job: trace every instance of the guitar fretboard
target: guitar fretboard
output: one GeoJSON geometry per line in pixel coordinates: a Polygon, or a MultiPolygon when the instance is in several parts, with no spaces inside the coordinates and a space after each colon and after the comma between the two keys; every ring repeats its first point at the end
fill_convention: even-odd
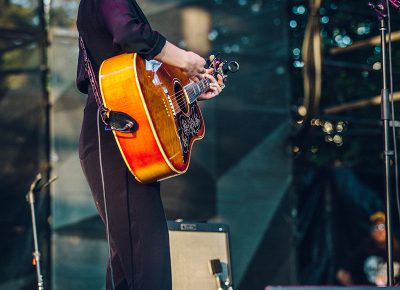
{"type": "Polygon", "coordinates": [[[181,112],[182,108],[186,108],[188,101],[185,96],[184,91],[189,98],[189,105],[195,102],[200,95],[208,90],[210,86],[210,82],[212,82],[207,78],[205,78],[197,82],[193,82],[187,85],[183,88],[184,92],[180,91],[175,93],[170,99],[170,102],[174,112],[174,114],[181,112]]]}
{"type": "Polygon", "coordinates": [[[210,81],[208,78],[204,78],[198,82],[194,82],[189,84],[184,88],[186,91],[189,97],[190,104],[194,102],[200,95],[209,89],[210,81]]]}

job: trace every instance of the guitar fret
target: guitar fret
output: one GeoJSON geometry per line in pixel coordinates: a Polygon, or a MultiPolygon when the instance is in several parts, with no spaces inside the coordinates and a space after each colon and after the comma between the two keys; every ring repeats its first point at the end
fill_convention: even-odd
{"type": "Polygon", "coordinates": [[[209,89],[209,85],[211,81],[207,78],[205,78],[200,81],[196,83],[192,83],[188,85],[187,85],[185,89],[187,94],[188,94],[190,103],[193,103],[201,94],[209,89]]]}

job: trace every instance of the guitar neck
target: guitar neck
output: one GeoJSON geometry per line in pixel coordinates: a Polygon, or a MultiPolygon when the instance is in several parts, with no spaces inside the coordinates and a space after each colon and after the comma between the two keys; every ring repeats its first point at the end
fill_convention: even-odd
{"type": "Polygon", "coordinates": [[[191,104],[197,100],[197,99],[200,95],[208,90],[210,86],[210,82],[212,82],[207,78],[203,78],[203,79],[197,82],[193,82],[185,86],[184,88],[189,97],[189,100],[191,104]]]}

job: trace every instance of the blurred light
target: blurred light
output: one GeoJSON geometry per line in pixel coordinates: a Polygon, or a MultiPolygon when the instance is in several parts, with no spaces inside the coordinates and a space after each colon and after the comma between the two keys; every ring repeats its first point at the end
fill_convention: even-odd
{"type": "Polygon", "coordinates": [[[224,52],[229,54],[230,52],[231,54],[232,50],[230,46],[228,45],[224,45],[223,48],[224,52]]]}
{"type": "Polygon", "coordinates": [[[221,5],[223,2],[223,0],[214,0],[214,1],[217,5],[221,5]]]}
{"type": "Polygon", "coordinates": [[[300,152],[300,148],[297,146],[293,146],[293,153],[299,153],[300,152]]]}
{"type": "Polygon", "coordinates": [[[246,44],[245,45],[250,43],[250,41],[249,37],[245,36],[241,37],[241,40],[242,44],[246,44]]]}
{"type": "Polygon", "coordinates": [[[231,46],[232,52],[239,52],[240,50],[240,46],[238,44],[234,44],[231,46]]]}
{"type": "Polygon", "coordinates": [[[241,6],[245,6],[247,4],[247,0],[238,0],[238,4],[241,6]]]}
{"type": "Polygon", "coordinates": [[[334,39],[336,43],[337,43],[339,47],[346,47],[351,44],[352,44],[352,40],[349,36],[337,34],[334,39]]]}
{"type": "Polygon", "coordinates": [[[208,33],[208,38],[211,42],[212,41],[216,40],[219,34],[217,30],[215,29],[214,29],[208,33]]]}
{"type": "Polygon", "coordinates": [[[259,1],[251,5],[251,11],[256,14],[257,13],[259,13],[261,9],[261,4],[263,3],[259,1]]]}
{"type": "Polygon", "coordinates": [[[278,66],[275,71],[276,75],[283,75],[285,72],[285,67],[283,66],[278,66]]]}
{"type": "Polygon", "coordinates": [[[313,153],[314,154],[318,152],[318,150],[319,150],[317,146],[312,146],[310,150],[312,154],[313,153]]]}
{"type": "Polygon", "coordinates": [[[381,62],[375,62],[372,67],[374,70],[381,70],[382,64],[381,66],[381,62]]]}
{"type": "Polygon", "coordinates": [[[305,6],[301,5],[299,7],[298,5],[297,12],[299,14],[303,14],[307,11],[306,10],[305,6]]]}
{"type": "Polygon", "coordinates": [[[340,121],[336,126],[336,131],[339,133],[343,131],[344,129],[344,122],[340,121]]]}
{"type": "Polygon", "coordinates": [[[321,23],[323,24],[327,24],[329,21],[329,17],[327,16],[323,16],[321,19],[321,23]]]}
{"type": "Polygon", "coordinates": [[[369,76],[369,72],[368,71],[364,71],[360,74],[365,78],[367,78],[369,76]]]}
{"type": "Polygon", "coordinates": [[[335,10],[336,8],[337,10],[337,5],[335,3],[331,3],[330,8],[335,10]]]}
{"type": "Polygon", "coordinates": [[[329,143],[333,141],[333,140],[332,136],[328,135],[326,136],[325,136],[324,140],[325,138],[325,142],[329,143]]]}
{"type": "Polygon", "coordinates": [[[304,63],[301,61],[300,61],[297,60],[293,62],[293,66],[296,68],[300,68],[304,67],[304,63]]]}
{"type": "Polygon", "coordinates": [[[346,45],[350,45],[352,42],[351,38],[348,36],[344,36],[342,41],[344,41],[342,42],[346,45]]]}
{"type": "Polygon", "coordinates": [[[334,162],[334,166],[337,167],[341,167],[343,163],[342,162],[341,160],[335,160],[334,162]]]}
{"type": "Polygon", "coordinates": [[[293,49],[293,53],[295,56],[299,56],[301,52],[302,51],[298,48],[294,48],[296,49],[293,49]]]}
{"type": "Polygon", "coordinates": [[[32,24],[37,25],[39,25],[40,21],[38,16],[36,14],[32,19],[32,24]]]}
{"type": "Polygon", "coordinates": [[[306,11],[306,10],[305,6],[301,5],[297,6],[295,6],[292,8],[292,12],[297,15],[301,15],[305,13],[306,11]]]}
{"type": "Polygon", "coordinates": [[[375,46],[374,49],[374,54],[380,54],[381,52],[381,47],[379,46],[375,46]]]}
{"type": "Polygon", "coordinates": [[[292,28],[296,28],[297,26],[297,21],[293,20],[292,19],[289,23],[290,27],[292,28]]]}
{"type": "Polygon", "coordinates": [[[311,123],[311,126],[320,126],[321,124],[321,120],[319,119],[312,119],[310,123],[311,123]]]}
{"type": "Polygon", "coordinates": [[[370,28],[370,24],[366,23],[360,23],[359,26],[358,26],[356,31],[358,35],[364,35],[369,34],[371,29],[370,28]]]}
{"type": "Polygon", "coordinates": [[[298,114],[303,117],[305,117],[307,114],[307,110],[305,106],[299,106],[298,109],[298,114]]]}
{"type": "Polygon", "coordinates": [[[333,127],[332,123],[327,121],[327,123],[326,121],[323,125],[323,131],[329,134],[333,132],[333,127]]]}
{"type": "Polygon", "coordinates": [[[376,58],[372,56],[368,58],[366,62],[368,62],[366,63],[371,65],[375,62],[376,58]]]}
{"type": "Polygon", "coordinates": [[[315,120],[317,119],[312,119],[310,122],[311,126],[315,126],[315,120]]]}
{"type": "Polygon", "coordinates": [[[302,125],[304,122],[304,120],[299,120],[296,122],[298,125],[302,125]]]}
{"type": "Polygon", "coordinates": [[[343,143],[343,138],[339,135],[334,135],[333,138],[333,142],[337,144],[343,143]]]}

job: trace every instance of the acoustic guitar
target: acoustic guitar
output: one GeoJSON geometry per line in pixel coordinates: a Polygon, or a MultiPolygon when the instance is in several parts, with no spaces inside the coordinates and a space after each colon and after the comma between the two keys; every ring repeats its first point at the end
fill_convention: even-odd
{"type": "MultiPolygon", "coordinates": [[[[104,61],[100,67],[99,76],[100,89],[104,106],[111,111],[121,112],[133,118],[137,124],[135,132],[124,132],[113,130],[114,136],[124,160],[128,168],[139,182],[148,183],[165,179],[186,172],[189,166],[192,146],[194,141],[202,138],[205,133],[204,120],[196,99],[209,88],[209,79],[205,78],[197,82],[191,82],[180,69],[153,60],[149,61],[143,59],[135,53],[128,53],[115,56],[104,61]]],[[[226,63],[215,57],[209,64],[216,74],[222,74],[225,78],[228,71],[236,72],[239,68],[238,62],[226,63]]]]}

